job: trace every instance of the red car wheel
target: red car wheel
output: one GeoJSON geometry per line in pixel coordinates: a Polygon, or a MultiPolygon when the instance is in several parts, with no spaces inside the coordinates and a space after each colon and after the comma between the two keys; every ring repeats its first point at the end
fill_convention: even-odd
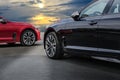
{"type": "Polygon", "coordinates": [[[35,44],[36,40],[36,33],[35,35],[34,31],[30,30],[26,30],[22,33],[21,38],[21,44],[25,46],[31,46],[35,44]]]}

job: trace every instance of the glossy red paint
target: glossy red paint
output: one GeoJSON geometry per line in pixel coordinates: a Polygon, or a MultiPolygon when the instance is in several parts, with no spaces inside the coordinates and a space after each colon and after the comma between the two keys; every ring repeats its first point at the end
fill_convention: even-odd
{"type": "Polygon", "coordinates": [[[16,43],[14,42],[20,42],[20,37],[21,39],[22,32],[28,29],[33,30],[35,32],[36,36],[36,41],[40,40],[40,31],[37,29],[32,25],[28,23],[22,22],[15,22],[9,21],[5,19],[2,17],[0,17],[0,19],[4,19],[5,21],[3,24],[0,20],[0,43],[14,43],[12,42],[16,43]]]}

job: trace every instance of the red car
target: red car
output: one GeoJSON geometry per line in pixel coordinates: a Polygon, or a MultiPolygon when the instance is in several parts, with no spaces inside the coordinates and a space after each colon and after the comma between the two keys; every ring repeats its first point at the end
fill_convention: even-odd
{"type": "Polygon", "coordinates": [[[14,43],[19,42],[23,45],[26,46],[30,46],[34,45],[36,41],[40,40],[40,31],[37,29],[32,25],[28,23],[22,22],[15,22],[9,21],[5,19],[2,17],[0,17],[0,43],[1,43],[16,44],[14,43]]]}

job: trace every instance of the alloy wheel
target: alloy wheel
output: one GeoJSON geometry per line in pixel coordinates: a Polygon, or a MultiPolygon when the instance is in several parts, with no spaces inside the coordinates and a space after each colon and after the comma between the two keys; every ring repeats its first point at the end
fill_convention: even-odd
{"type": "Polygon", "coordinates": [[[45,45],[45,50],[47,54],[49,57],[53,57],[55,55],[56,51],[56,39],[54,35],[50,34],[48,34],[46,38],[45,45]]]}
{"type": "Polygon", "coordinates": [[[35,43],[36,36],[35,36],[34,32],[30,31],[26,31],[23,35],[23,41],[25,45],[31,45],[35,43]]]}

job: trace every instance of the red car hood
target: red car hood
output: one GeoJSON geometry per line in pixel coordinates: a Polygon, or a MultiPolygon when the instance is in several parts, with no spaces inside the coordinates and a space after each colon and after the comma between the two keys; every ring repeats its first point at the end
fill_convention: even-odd
{"type": "Polygon", "coordinates": [[[11,22],[13,25],[18,26],[33,26],[31,24],[24,22],[11,22]]]}

